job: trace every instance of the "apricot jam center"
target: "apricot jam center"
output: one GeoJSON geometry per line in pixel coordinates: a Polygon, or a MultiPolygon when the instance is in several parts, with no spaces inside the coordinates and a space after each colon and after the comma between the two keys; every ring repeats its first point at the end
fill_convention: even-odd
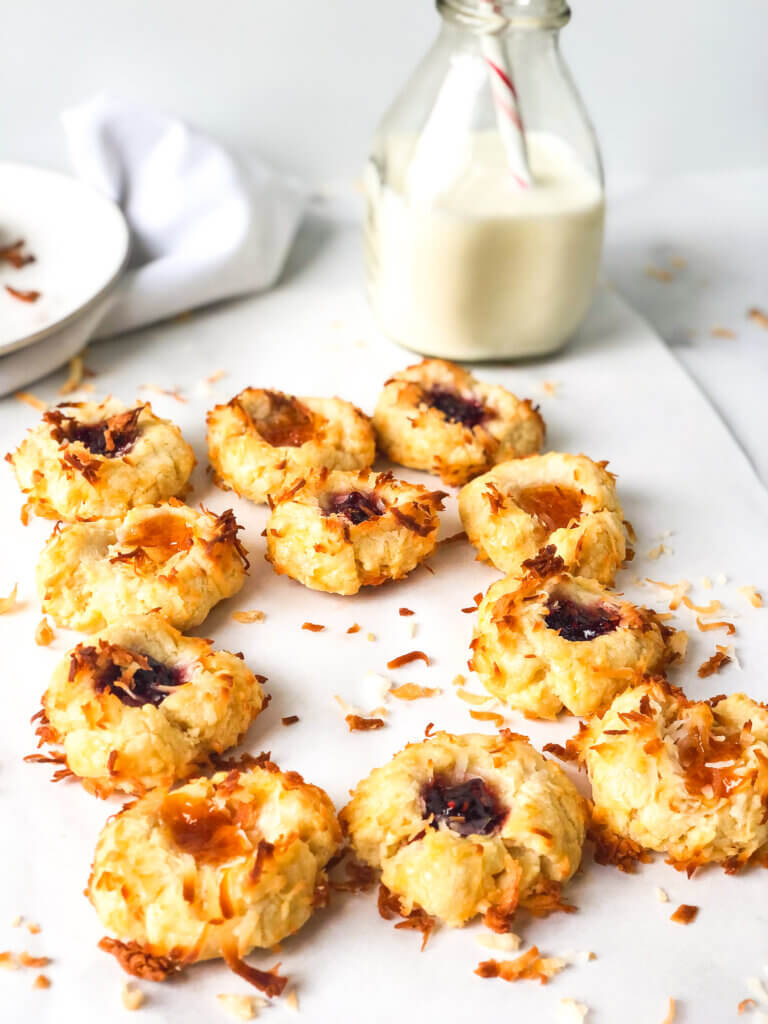
{"type": "Polygon", "coordinates": [[[437,409],[448,421],[460,423],[470,429],[476,427],[486,418],[487,414],[485,407],[478,399],[466,398],[455,391],[434,387],[426,392],[426,400],[430,407],[437,409]]]}
{"type": "Polygon", "coordinates": [[[375,494],[357,491],[333,493],[325,500],[324,511],[326,515],[339,515],[356,525],[383,514],[384,506],[375,494]]]}
{"type": "Polygon", "coordinates": [[[514,498],[516,504],[526,513],[535,517],[549,534],[559,529],[567,527],[570,522],[580,518],[582,507],[581,495],[576,491],[556,485],[532,486],[523,490],[514,498]]]}
{"type": "Polygon", "coordinates": [[[621,617],[619,611],[598,602],[584,603],[575,601],[561,593],[554,593],[549,596],[547,604],[547,612],[544,618],[547,627],[558,632],[566,640],[574,642],[589,641],[617,629],[621,617]]]}
{"type": "Polygon", "coordinates": [[[146,662],[147,666],[138,668],[132,676],[125,673],[124,668],[113,662],[101,671],[95,679],[94,688],[97,692],[110,692],[117,696],[124,705],[131,707],[140,707],[147,704],[159,706],[174,688],[186,682],[182,672],[178,669],[167,666],[148,655],[141,655],[141,661],[146,662]]]}
{"type": "Polygon", "coordinates": [[[199,862],[221,862],[250,852],[251,845],[237,822],[234,814],[227,806],[219,807],[210,800],[181,793],[171,793],[164,799],[160,812],[161,819],[171,833],[174,843],[179,850],[190,854],[199,862]]]}
{"type": "Polygon", "coordinates": [[[314,436],[315,430],[312,414],[303,404],[293,397],[274,392],[268,392],[270,408],[266,416],[258,420],[256,425],[259,433],[267,443],[274,447],[300,447],[314,436]]]}
{"type": "Polygon", "coordinates": [[[192,546],[194,534],[192,529],[183,517],[172,513],[159,513],[130,526],[121,540],[121,544],[133,548],[139,548],[147,552],[154,561],[164,561],[174,555],[187,550],[192,546]]]}
{"type": "Polygon", "coordinates": [[[445,823],[450,829],[463,836],[491,834],[502,822],[505,815],[494,796],[483,779],[477,777],[458,784],[450,785],[437,778],[427,785],[423,793],[423,797],[425,808],[424,817],[432,816],[432,827],[437,828],[439,823],[445,823]]]}

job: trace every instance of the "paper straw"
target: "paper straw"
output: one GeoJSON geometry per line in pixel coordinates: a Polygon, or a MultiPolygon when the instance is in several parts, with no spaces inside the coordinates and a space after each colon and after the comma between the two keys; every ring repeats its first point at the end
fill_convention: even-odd
{"type": "MultiPolygon", "coordinates": [[[[524,127],[519,111],[518,98],[504,49],[497,36],[484,33],[481,37],[481,49],[488,72],[495,110],[498,129],[505,149],[510,170],[521,188],[529,188],[532,183],[532,177],[528,163],[524,127]]],[[[497,4],[490,0],[481,0],[497,14],[501,13],[497,4]]]]}

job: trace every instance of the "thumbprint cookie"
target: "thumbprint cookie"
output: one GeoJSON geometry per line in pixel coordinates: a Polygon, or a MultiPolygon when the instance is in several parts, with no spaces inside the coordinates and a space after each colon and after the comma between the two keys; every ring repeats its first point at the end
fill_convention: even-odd
{"type": "Polygon", "coordinates": [[[544,546],[552,545],[570,572],[611,585],[627,554],[623,512],[616,496],[613,475],[607,471],[605,463],[596,463],[584,455],[571,455],[553,452],[501,463],[464,486],[459,495],[459,512],[470,542],[478,549],[479,557],[506,573],[520,575],[523,562],[534,557],[544,546]]]}
{"type": "Polygon", "coordinates": [[[394,479],[391,473],[327,471],[321,470],[301,479],[275,500],[267,527],[267,556],[277,574],[286,574],[310,588],[343,595],[355,594],[364,585],[375,585],[403,577],[420,564],[435,549],[439,520],[438,515],[445,493],[394,479]]]}
{"type": "Polygon", "coordinates": [[[111,397],[100,403],[89,402],[66,404],[45,412],[41,423],[33,429],[15,452],[6,456],[12,466],[29,508],[39,516],[68,521],[119,516],[132,507],[154,503],[179,495],[184,491],[196,461],[192,450],[174,424],[155,415],[148,403],[136,403],[131,409],[111,397]]]}
{"type": "Polygon", "coordinates": [[[324,790],[306,783],[296,772],[283,772],[265,756],[246,758],[230,770],[217,772],[212,778],[198,778],[175,790],[157,787],[110,819],[101,832],[86,893],[105,928],[117,937],[101,939],[100,948],[115,955],[127,972],[157,981],[194,962],[222,957],[231,969],[272,996],[280,993],[287,980],[274,971],[261,971],[242,960],[254,948],[270,948],[299,929],[328,897],[325,867],[340,845],[340,831],[333,805],[324,790]]]}
{"type": "Polygon", "coordinates": [[[506,931],[517,906],[557,909],[560,886],[569,880],[579,866],[586,825],[586,803],[559,766],[536,751],[525,737],[504,730],[498,735],[436,733],[424,742],[409,744],[387,764],[376,769],[352,791],[352,798],[340,815],[342,826],[360,860],[381,871],[382,885],[398,898],[404,917],[418,908],[452,926],[461,926],[480,913],[494,930],[506,931]]]}
{"type": "Polygon", "coordinates": [[[147,506],[130,510],[122,520],[113,518],[61,526],[57,524],[40,557],[37,568],[37,584],[44,612],[51,615],[58,625],[91,633],[130,614],[160,610],[175,628],[186,629],[200,624],[214,605],[242,588],[248,564],[246,553],[236,534],[241,528],[230,509],[219,516],[205,510],[198,512],[179,502],[170,501],[155,507],[147,506]]]}
{"type": "Polygon", "coordinates": [[[471,665],[488,691],[510,707],[535,717],[553,718],[564,708],[575,715],[588,715],[602,709],[620,692],[644,674],[655,674],[680,654],[685,635],[664,626],[653,611],[638,607],[604,588],[596,581],[572,576],[565,572],[562,560],[550,546],[532,562],[523,564],[526,572],[522,579],[509,576],[491,586],[480,604],[472,648],[471,665]]]}
{"type": "Polygon", "coordinates": [[[351,403],[337,398],[300,398],[277,391],[249,388],[241,392],[225,405],[216,406],[208,415],[208,452],[218,483],[255,502],[263,503],[291,482],[318,468],[353,470],[371,466],[375,457],[375,438],[369,418],[351,403]]]}
{"type": "Polygon", "coordinates": [[[259,681],[239,657],[224,651],[212,651],[212,641],[183,636],[158,614],[128,617],[102,631],[92,642],[79,644],[60,662],[44,695],[37,733],[42,742],[63,748],[65,765],[91,791],[104,797],[117,790],[142,795],[146,790],[191,777],[213,756],[238,743],[267,701],[259,681]]]}
{"type": "Polygon", "coordinates": [[[650,850],[666,853],[674,866],[688,870],[713,862],[723,864],[727,872],[734,872],[765,850],[768,843],[768,707],[740,693],[701,701],[689,701],[681,690],[654,678],[620,693],[603,715],[588,722],[565,748],[586,766],[592,786],[594,830],[599,852],[617,850],[625,854],[650,850]]]}
{"type": "Polygon", "coordinates": [[[379,399],[373,419],[380,449],[391,461],[408,467],[434,472],[450,485],[461,485],[499,462],[538,452],[544,439],[544,422],[529,400],[521,400],[503,387],[485,384],[460,367],[440,359],[426,359],[396,374],[387,382],[379,399]]]}

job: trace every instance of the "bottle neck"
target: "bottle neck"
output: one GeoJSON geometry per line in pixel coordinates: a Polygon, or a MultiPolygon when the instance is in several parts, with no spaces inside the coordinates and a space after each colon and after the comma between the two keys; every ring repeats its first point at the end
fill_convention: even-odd
{"type": "Polygon", "coordinates": [[[436,0],[437,9],[444,19],[480,33],[502,33],[520,30],[556,30],[568,23],[571,12],[566,0],[436,0]]]}

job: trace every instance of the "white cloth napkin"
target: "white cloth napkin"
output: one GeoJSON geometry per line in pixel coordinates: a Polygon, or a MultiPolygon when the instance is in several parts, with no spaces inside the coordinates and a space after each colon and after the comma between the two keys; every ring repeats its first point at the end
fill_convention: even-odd
{"type": "MultiPolygon", "coordinates": [[[[270,288],[282,269],[309,199],[307,190],[300,183],[283,177],[255,157],[236,158],[216,141],[175,118],[114,97],[99,96],[61,114],[68,150],[74,173],[110,197],[121,207],[131,229],[132,243],[130,261],[103,318],[92,327],[92,336],[103,339],[213,302],[270,288]]],[[[48,372],[74,354],[55,336],[0,359],[0,380],[15,388],[48,372]]]]}

